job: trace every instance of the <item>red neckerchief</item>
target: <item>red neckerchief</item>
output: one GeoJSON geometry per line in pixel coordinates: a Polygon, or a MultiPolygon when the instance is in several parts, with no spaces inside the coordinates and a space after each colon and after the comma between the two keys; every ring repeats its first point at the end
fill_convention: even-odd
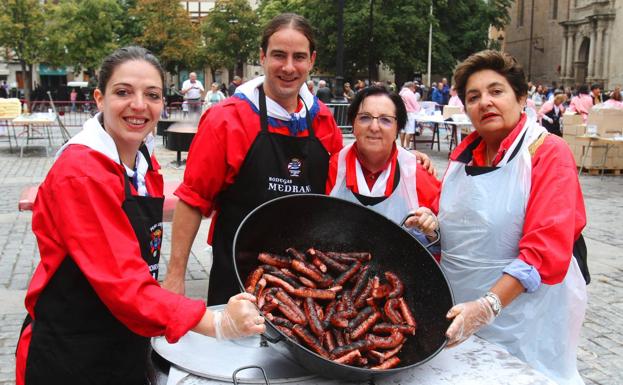
{"type": "Polygon", "coordinates": [[[346,185],[353,193],[359,193],[358,189],[356,173],[356,160],[360,160],[359,161],[364,177],[370,191],[380,175],[387,167],[391,167],[385,190],[385,196],[388,197],[393,193],[393,189],[398,151],[395,143],[393,144],[390,156],[383,168],[379,171],[374,173],[366,169],[361,162],[361,156],[358,151],[356,141],[346,156],[346,185]]]}
{"type": "MultiPolygon", "coordinates": [[[[491,166],[497,165],[503,158],[506,152],[513,143],[521,131],[527,119],[527,114],[522,113],[521,117],[515,128],[510,133],[501,143],[497,153],[492,162],[491,166]]],[[[482,140],[472,153],[472,166],[486,166],[487,159],[486,148],[486,143],[482,140]]]]}

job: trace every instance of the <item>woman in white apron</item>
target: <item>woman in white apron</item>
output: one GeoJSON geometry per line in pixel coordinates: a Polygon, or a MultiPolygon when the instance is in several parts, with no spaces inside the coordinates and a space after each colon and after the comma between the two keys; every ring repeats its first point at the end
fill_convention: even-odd
{"type": "Polygon", "coordinates": [[[349,107],[348,117],[353,129],[356,142],[345,147],[330,159],[327,191],[330,195],[364,205],[400,224],[409,212],[414,212],[415,216],[409,219],[405,225],[415,228],[414,235],[425,245],[438,238],[436,233],[437,223],[436,217],[430,209],[438,195],[440,184],[438,180],[421,166],[414,154],[396,145],[396,139],[400,128],[406,124],[407,114],[405,106],[400,96],[387,90],[383,87],[368,87],[358,93],[349,107]]]}
{"type": "Polygon", "coordinates": [[[576,352],[587,303],[586,286],[576,260],[572,256],[573,246],[586,222],[584,205],[573,157],[565,142],[539,125],[534,116],[523,112],[527,94],[527,86],[522,69],[510,55],[494,51],[482,51],[471,56],[457,67],[454,82],[476,132],[467,137],[453,152],[447,172],[443,179],[439,210],[442,255],[441,265],[451,285],[457,305],[449,311],[448,318],[453,320],[447,332],[449,346],[455,346],[474,334],[505,347],[508,351],[561,384],[583,384],[576,366],[576,352]]]}

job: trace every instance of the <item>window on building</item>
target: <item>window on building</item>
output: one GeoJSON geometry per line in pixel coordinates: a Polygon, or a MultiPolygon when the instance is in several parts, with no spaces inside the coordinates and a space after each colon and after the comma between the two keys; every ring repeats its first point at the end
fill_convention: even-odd
{"type": "Polygon", "coordinates": [[[214,7],[214,1],[197,1],[187,0],[185,1],[180,1],[185,10],[189,13],[190,17],[195,20],[207,16],[208,12],[214,7]]]}
{"type": "Polygon", "coordinates": [[[556,20],[558,17],[558,0],[550,0],[551,6],[550,11],[551,9],[550,15],[551,13],[551,19],[556,20]]]}
{"type": "Polygon", "coordinates": [[[516,5],[517,3],[517,26],[521,27],[522,26],[524,25],[524,0],[517,0],[516,5]]]}

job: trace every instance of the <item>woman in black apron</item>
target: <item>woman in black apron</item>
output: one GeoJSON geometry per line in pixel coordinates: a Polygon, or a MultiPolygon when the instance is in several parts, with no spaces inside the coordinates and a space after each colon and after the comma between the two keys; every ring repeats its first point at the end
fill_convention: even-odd
{"type": "Polygon", "coordinates": [[[554,98],[552,102],[547,102],[540,108],[539,114],[541,117],[541,125],[546,128],[548,132],[556,135],[562,137],[562,119],[565,109],[563,104],[566,99],[566,95],[563,93],[558,93],[554,98]]]}
{"type": "Polygon", "coordinates": [[[264,331],[263,322],[252,302],[254,297],[245,293],[233,299],[222,312],[206,311],[203,301],[189,299],[162,289],[157,282],[162,232],[163,180],[144,142],[155,126],[162,109],[163,72],[155,57],[141,47],[128,47],[116,51],[104,61],[99,79],[100,83],[94,95],[101,112],[84,124],[84,129],[62,148],[54,165],[40,188],[33,212],[33,227],[41,254],[41,262],[32,279],[26,299],[28,313],[21,332],[16,355],[16,384],[154,384],[148,358],[149,336],[164,335],[172,343],[190,330],[223,338],[235,338],[264,331]]]}

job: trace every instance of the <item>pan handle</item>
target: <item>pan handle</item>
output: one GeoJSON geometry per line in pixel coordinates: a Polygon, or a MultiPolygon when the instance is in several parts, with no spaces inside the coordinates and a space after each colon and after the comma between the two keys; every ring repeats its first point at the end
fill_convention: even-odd
{"type": "Polygon", "coordinates": [[[274,337],[269,336],[267,333],[263,333],[262,335],[261,333],[262,338],[269,342],[273,344],[276,344],[284,340],[286,338],[281,335],[274,337]]]}
{"type": "MultiPolygon", "coordinates": [[[[439,229],[435,229],[436,237],[433,241],[423,246],[428,249],[429,247],[437,244],[440,240],[440,234],[439,229]]],[[[415,213],[411,212],[410,211],[403,219],[400,224],[400,226],[406,229],[408,229],[405,225],[406,221],[411,217],[415,216],[415,213]]],[[[412,236],[414,235],[409,232],[412,236]]]]}
{"type": "Polygon", "coordinates": [[[265,371],[261,366],[251,365],[249,366],[241,367],[237,369],[233,372],[232,377],[234,384],[237,385],[239,384],[237,377],[238,372],[242,371],[243,370],[255,368],[260,370],[263,376],[265,383],[265,384],[270,385],[270,383],[267,377],[267,375],[265,371]]]}

